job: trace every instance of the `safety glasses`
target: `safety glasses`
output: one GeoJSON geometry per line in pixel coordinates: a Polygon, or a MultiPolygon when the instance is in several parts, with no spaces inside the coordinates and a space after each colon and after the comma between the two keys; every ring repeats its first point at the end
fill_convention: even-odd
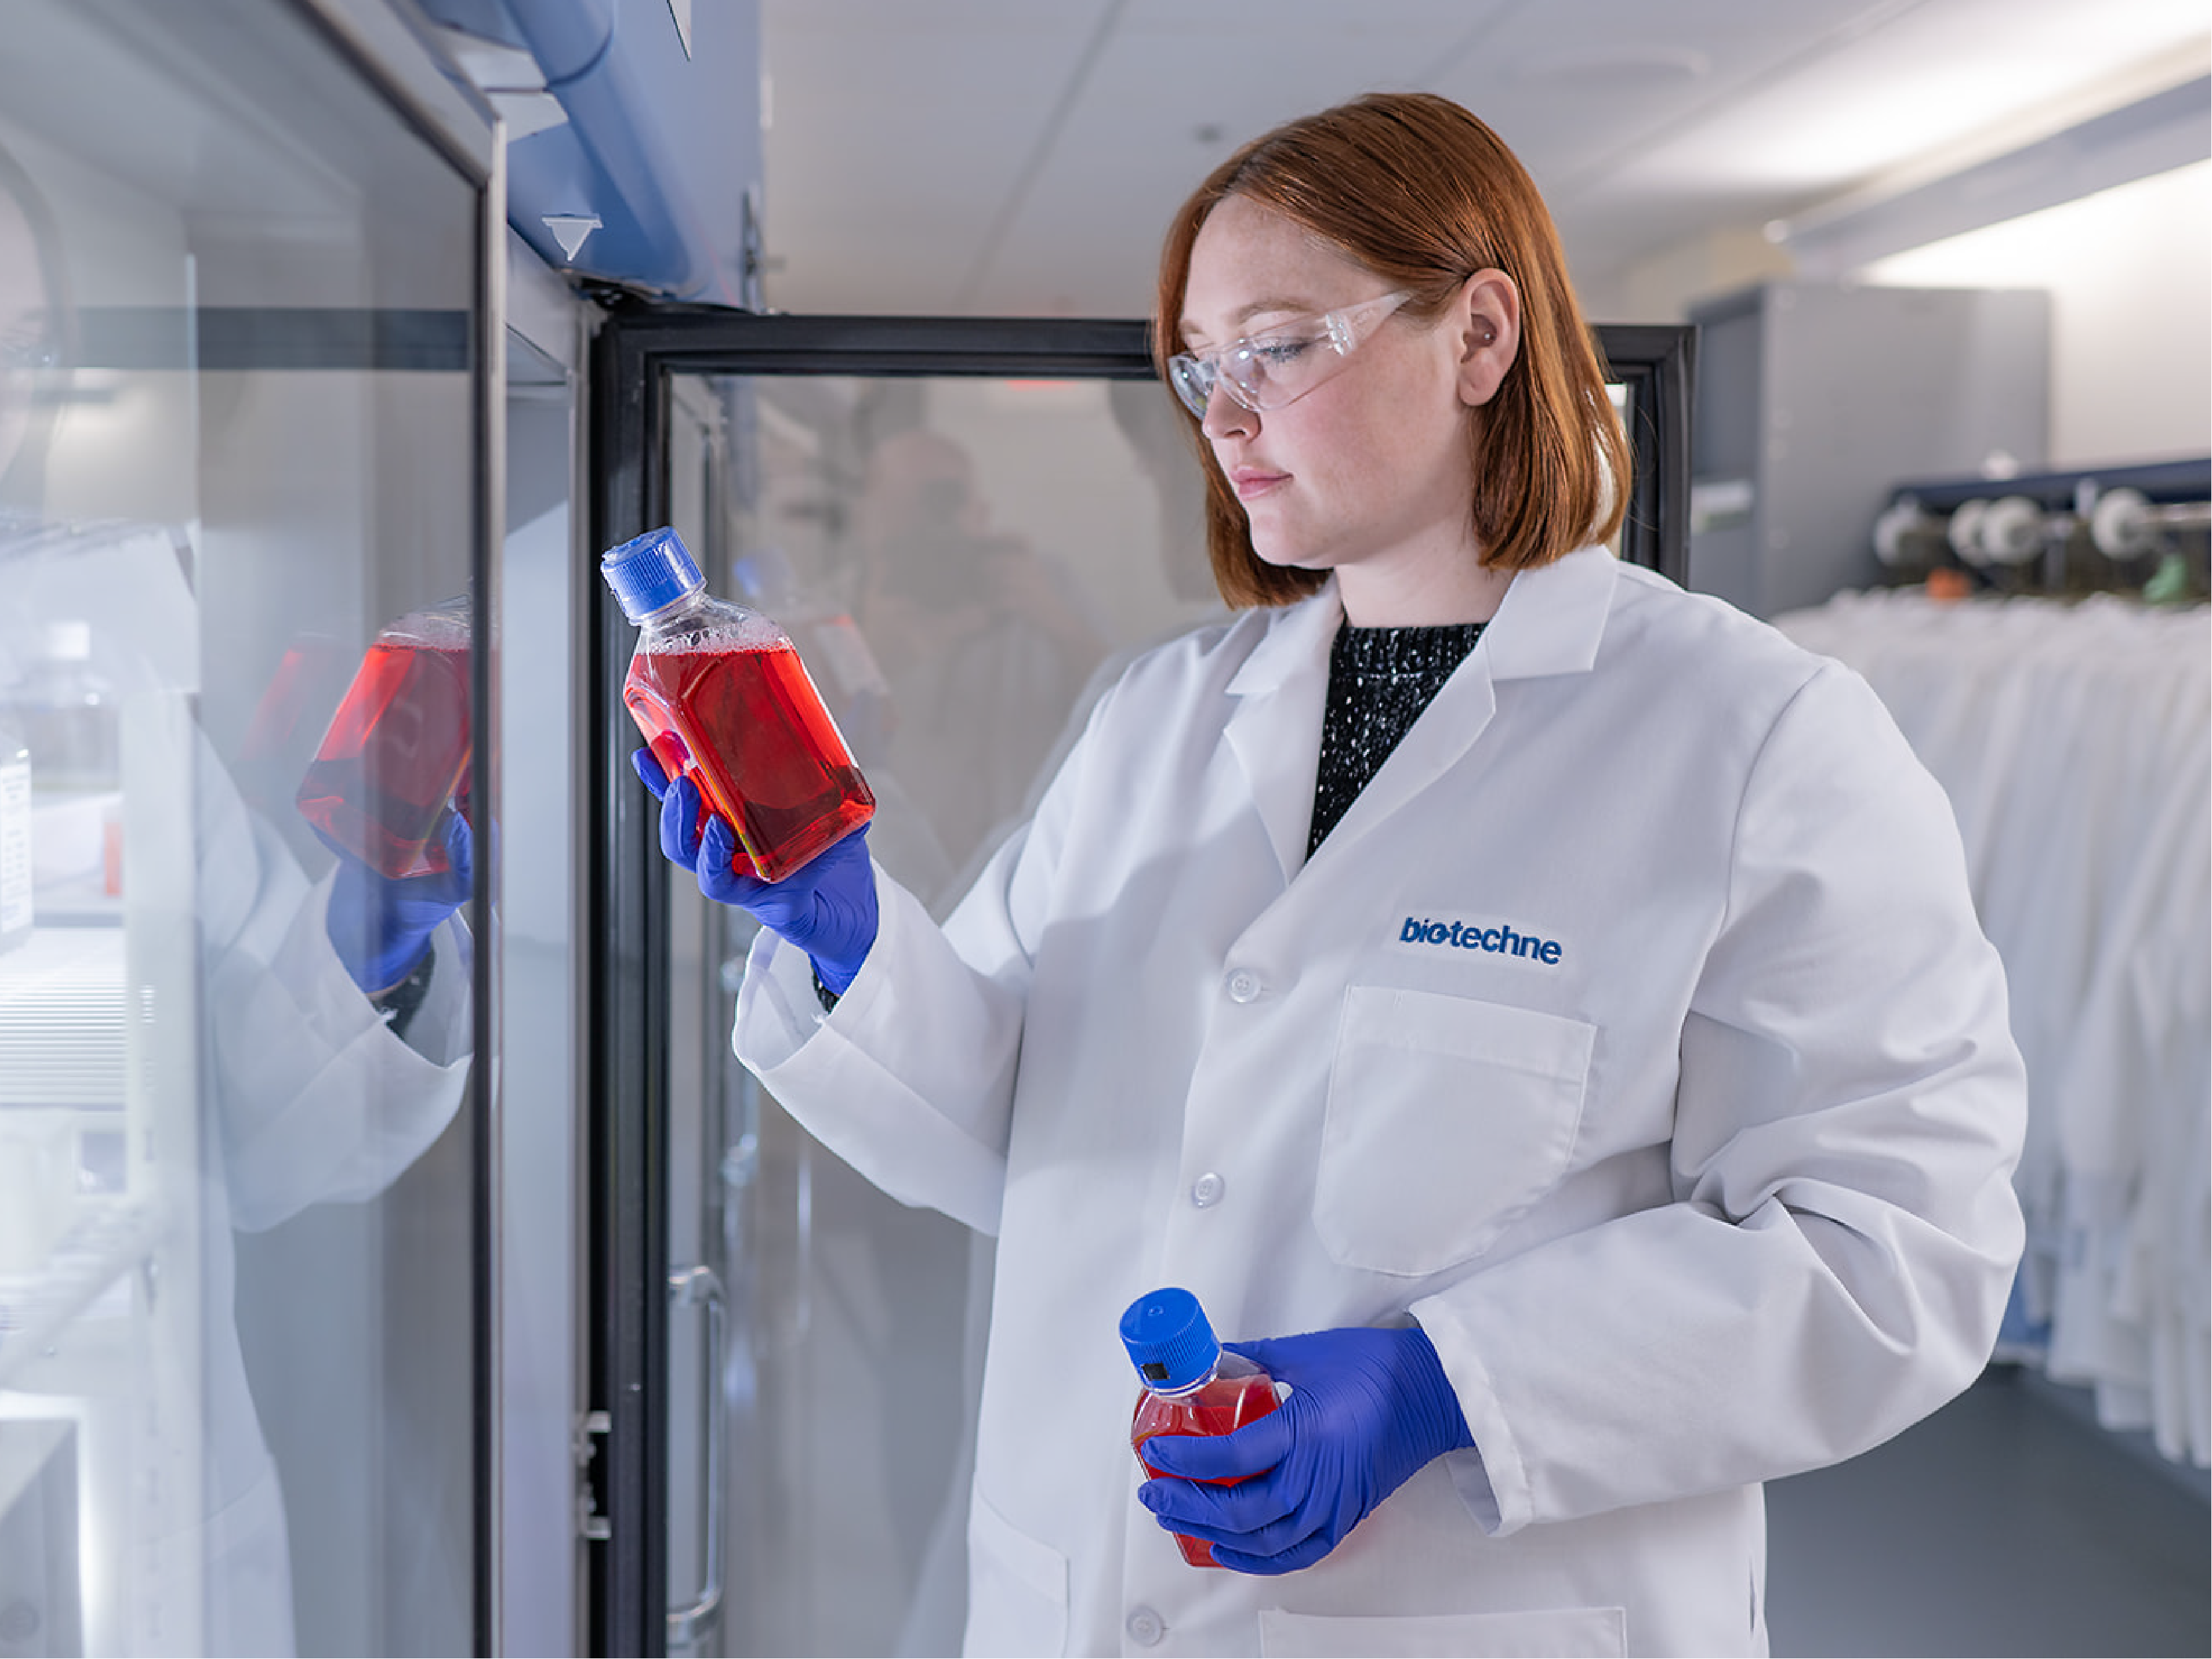
{"type": "Polygon", "coordinates": [[[1201,421],[1218,381],[1241,406],[1256,412],[1277,410],[1307,394],[1340,370],[1355,348],[1413,295],[1411,290],[1399,290],[1319,315],[1298,318],[1261,334],[1240,338],[1214,351],[1176,354],[1167,362],[1169,381],[1185,406],[1201,421]]]}

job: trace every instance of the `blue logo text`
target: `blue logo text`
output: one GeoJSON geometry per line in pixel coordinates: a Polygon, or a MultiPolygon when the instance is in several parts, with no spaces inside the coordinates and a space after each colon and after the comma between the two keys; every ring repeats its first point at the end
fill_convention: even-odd
{"type": "Polygon", "coordinates": [[[1561,962],[1562,946],[1558,941],[1543,939],[1518,933],[1509,927],[1472,926],[1458,921],[1446,922],[1407,917],[1401,935],[1401,942],[1437,945],[1495,954],[1504,953],[1553,965],[1561,962]]]}

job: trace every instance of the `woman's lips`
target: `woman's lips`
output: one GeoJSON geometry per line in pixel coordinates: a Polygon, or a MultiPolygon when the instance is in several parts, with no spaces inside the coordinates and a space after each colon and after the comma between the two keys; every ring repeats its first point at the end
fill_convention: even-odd
{"type": "Polygon", "coordinates": [[[1260,469],[1239,468],[1231,471],[1231,481],[1240,500],[1249,501],[1267,492],[1286,479],[1290,475],[1260,469]]]}

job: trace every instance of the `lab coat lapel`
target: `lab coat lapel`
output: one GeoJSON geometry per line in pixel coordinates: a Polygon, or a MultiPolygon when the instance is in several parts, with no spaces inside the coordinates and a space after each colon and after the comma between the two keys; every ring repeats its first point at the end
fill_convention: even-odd
{"type": "Polygon", "coordinates": [[[1331,644],[1343,617],[1333,580],[1323,590],[1286,611],[1275,621],[1227,687],[1237,702],[1226,723],[1224,736],[1239,764],[1286,882],[1304,864],[1311,823],[1331,644]]]}
{"type": "Polygon", "coordinates": [[[1463,758],[1488,727],[1497,710],[1497,685],[1516,679],[1587,672],[1593,665],[1612,599],[1618,564],[1603,548],[1589,548],[1571,554],[1547,566],[1518,573],[1475,648],[1451,675],[1316,852],[1318,859],[1347,845],[1389,818],[1463,758]]]}
{"type": "Polygon", "coordinates": [[[1315,854],[1317,859],[1328,857],[1387,820],[1458,762],[1487,727],[1497,708],[1492,662],[1479,640],[1475,650],[1460,665],[1355,799],[1315,854]]]}

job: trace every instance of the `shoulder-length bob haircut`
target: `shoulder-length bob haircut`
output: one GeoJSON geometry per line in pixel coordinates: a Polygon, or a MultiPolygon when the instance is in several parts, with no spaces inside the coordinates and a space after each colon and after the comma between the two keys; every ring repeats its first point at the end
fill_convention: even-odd
{"type": "MultiPolygon", "coordinates": [[[[1402,313],[1415,321],[1436,318],[1471,275],[1490,268],[1512,278],[1522,302],[1520,350],[1492,400],[1468,413],[1468,437],[1474,468],[1471,525],[1484,564],[1509,570],[1537,567],[1617,532],[1629,494],[1631,455],[1607,391],[1606,374],[1568,280],[1564,254],[1549,212],[1523,166],[1488,126],[1462,106],[1431,94],[1374,94],[1285,125],[1243,147],[1203,182],[1172,220],[1163,249],[1151,345],[1158,370],[1183,346],[1179,326],[1194,240],[1212,210],[1231,195],[1270,208],[1328,241],[1394,288],[1413,292],[1402,313]]],[[[1287,605],[1318,589],[1326,573],[1267,564],[1254,550],[1246,519],[1197,422],[1184,410],[1206,480],[1207,540],[1216,584],[1231,605],[1287,605]]]]}

